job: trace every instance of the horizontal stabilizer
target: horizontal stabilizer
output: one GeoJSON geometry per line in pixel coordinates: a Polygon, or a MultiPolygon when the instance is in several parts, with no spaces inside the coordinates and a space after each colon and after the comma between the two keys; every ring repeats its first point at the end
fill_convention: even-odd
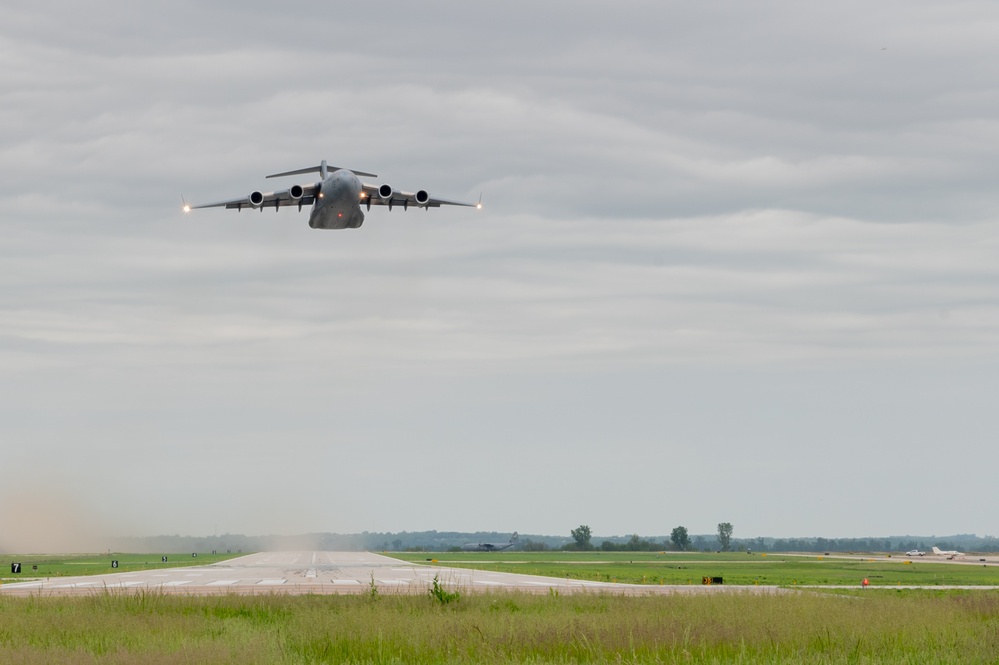
{"type": "MultiPolygon", "coordinates": [[[[313,173],[322,173],[323,169],[323,165],[319,165],[310,167],[269,175],[265,178],[272,178],[313,173]]],[[[370,173],[348,169],[352,171],[355,175],[374,178],[378,175],[370,173]]],[[[342,167],[328,166],[325,168],[331,173],[338,170],[342,167]]]]}

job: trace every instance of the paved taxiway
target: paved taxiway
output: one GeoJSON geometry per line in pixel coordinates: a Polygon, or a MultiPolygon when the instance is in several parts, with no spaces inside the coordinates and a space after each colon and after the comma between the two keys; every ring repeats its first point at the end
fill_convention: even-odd
{"type": "Polygon", "coordinates": [[[328,594],[368,593],[373,583],[380,593],[426,594],[435,576],[448,588],[471,592],[514,590],[547,593],[552,589],[560,593],[593,592],[628,594],[711,593],[739,590],[776,594],[776,587],[630,585],[452,568],[431,564],[421,565],[411,564],[377,554],[362,552],[266,552],[241,557],[212,565],[77,577],[63,577],[4,584],[0,588],[2,595],[68,595],[86,593],[148,590],[196,595],[219,593],[249,593],[328,594]]]}

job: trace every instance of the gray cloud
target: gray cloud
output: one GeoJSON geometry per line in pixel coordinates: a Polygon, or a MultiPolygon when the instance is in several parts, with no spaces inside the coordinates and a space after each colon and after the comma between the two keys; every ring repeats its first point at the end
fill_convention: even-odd
{"type": "Polygon", "coordinates": [[[599,532],[662,533],[682,522],[697,533],[731,520],[742,535],[837,535],[990,530],[987,502],[912,497],[935,486],[988,499],[995,426],[987,404],[997,352],[995,146],[997,141],[994,26],[999,17],[989,4],[849,4],[807,9],[789,3],[541,6],[367,5],[362,12],[328,4],[293,12],[272,3],[103,5],[103,11],[52,2],[10,9],[0,30],[0,399],[8,457],[0,481],[28,470],[70,490],[95,520],[140,532],[379,530],[441,528],[566,532],[583,520],[599,532]],[[293,211],[179,213],[180,199],[212,201],[272,185],[263,175],[321,160],[381,174],[379,181],[487,203],[484,210],[372,211],[358,232],[316,233],[293,211]],[[938,463],[954,447],[977,455],[973,469],[938,463]],[[909,496],[885,511],[881,500],[909,496]]]}

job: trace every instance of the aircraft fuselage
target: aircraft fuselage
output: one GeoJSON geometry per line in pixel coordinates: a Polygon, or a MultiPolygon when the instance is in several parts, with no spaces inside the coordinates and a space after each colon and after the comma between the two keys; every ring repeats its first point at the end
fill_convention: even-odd
{"type": "Polygon", "coordinates": [[[332,173],[321,183],[319,192],[309,218],[309,227],[316,229],[339,229],[360,227],[365,219],[359,204],[363,187],[357,176],[349,170],[341,169],[332,173]]]}

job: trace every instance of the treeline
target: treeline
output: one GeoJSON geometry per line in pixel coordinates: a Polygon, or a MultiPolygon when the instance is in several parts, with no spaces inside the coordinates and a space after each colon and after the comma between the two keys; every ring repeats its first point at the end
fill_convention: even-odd
{"type": "MultiPolygon", "coordinates": [[[[108,550],[139,553],[174,552],[239,552],[287,550],[350,551],[446,551],[461,548],[465,543],[504,542],[510,540],[510,532],[363,532],[359,534],[318,533],[293,536],[251,536],[236,534],[203,537],[174,535],[120,538],[108,542],[108,550]]],[[[860,538],[731,538],[728,549],[733,551],[774,552],[904,552],[910,550],[928,551],[934,546],[944,549],[971,552],[999,552],[999,539],[965,534],[942,537],[924,536],[903,536],[860,538]]],[[[717,534],[687,536],[685,532],[662,536],[598,536],[583,540],[589,545],[583,546],[574,537],[520,534],[516,549],[523,551],[576,550],[627,551],[670,551],[680,549],[692,551],[719,551],[724,549],[717,534]],[[678,536],[679,547],[672,537],[678,536]]]]}
{"type": "Polygon", "coordinates": [[[935,546],[943,550],[955,550],[977,552],[999,552],[999,539],[990,536],[986,537],[965,534],[938,538],[932,537],[905,536],[874,538],[849,538],[831,539],[822,537],[777,539],[769,538],[733,539],[733,549],[750,550],[760,552],[898,552],[902,553],[912,550],[928,551],[935,546]]]}

